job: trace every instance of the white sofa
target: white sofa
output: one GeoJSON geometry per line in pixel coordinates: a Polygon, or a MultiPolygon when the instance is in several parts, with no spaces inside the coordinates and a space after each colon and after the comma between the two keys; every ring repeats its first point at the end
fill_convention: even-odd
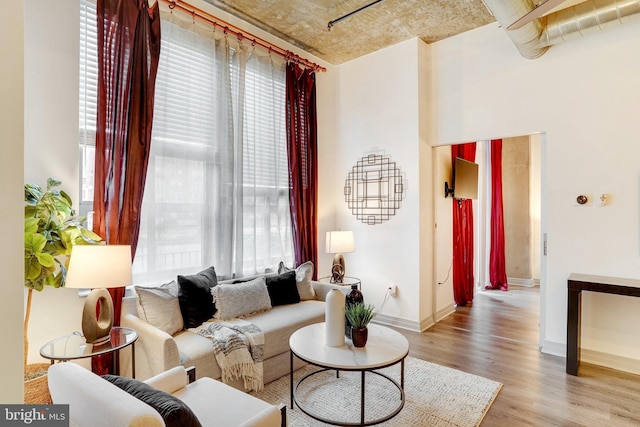
{"type": "MultiPolygon", "coordinates": [[[[172,336],[141,319],[137,314],[136,295],[124,297],[121,318],[121,326],[132,328],[138,332],[139,337],[135,344],[136,379],[146,379],[177,366],[195,367],[197,378],[209,377],[215,379],[221,379],[221,371],[213,354],[211,341],[188,330],[179,331],[172,336]]],[[[265,384],[289,373],[290,362],[288,341],[293,332],[307,325],[325,321],[325,297],[331,288],[337,288],[347,294],[350,288],[311,281],[316,296],[314,300],[305,300],[295,304],[281,305],[245,318],[249,322],[258,326],[264,334],[264,354],[263,367],[265,384]]],[[[121,357],[122,375],[130,375],[130,354],[122,352],[121,357]]],[[[294,357],[295,369],[305,364],[294,357]]],[[[242,381],[238,380],[233,386],[243,390],[242,381]]]]}
{"type": "MultiPolygon", "coordinates": [[[[82,427],[120,427],[133,426],[158,427],[165,426],[164,420],[154,408],[92,372],[72,362],[54,364],[49,368],[48,375],[49,390],[54,404],[68,404],[70,412],[70,425],[82,427]]],[[[182,367],[177,367],[144,381],[155,388],[175,396],[187,405],[203,426],[230,427],[283,427],[287,425],[285,405],[275,406],[220,382],[209,378],[203,378],[189,384],[186,370],[182,367]]]]}

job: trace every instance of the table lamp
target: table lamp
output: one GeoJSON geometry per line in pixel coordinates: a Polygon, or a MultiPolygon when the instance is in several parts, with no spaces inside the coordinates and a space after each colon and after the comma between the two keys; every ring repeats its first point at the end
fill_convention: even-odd
{"type": "Polygon", "coordinates": [[[345,275],[345,263],[344,256],[341,254],[355,251],[355,245],[352,231],[331,231],[326,233],[326,242],[325,253],[335,253],[332,264],[331,277],[331,283],[343,283],[343,279],[345,275]]]}
{"type": "Polygon", "coordinates": [[[68,288],[91,288],[92,290],[87,297],[83,308],[82,325],[82,331],[86,342],[96,345],[102,344],[110,339],[110,332],[113,325],[113,303],[110,293],[105,289],[126,286],[132,284],[131,253],[131,247],[127,245],[76,245],[72,249],[65,285],[68,288]]]}

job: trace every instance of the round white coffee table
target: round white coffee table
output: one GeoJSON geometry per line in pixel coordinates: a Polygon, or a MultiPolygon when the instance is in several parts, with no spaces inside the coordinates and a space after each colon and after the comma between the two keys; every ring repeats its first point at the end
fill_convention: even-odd
{"type": "Polygon", "coordinates": [[[401,334],[389,328],[379,325],[370,324],[366,346],[362,348],[356,348],[349,339],[345,337],[345,345],[340,347],[330,347],[325,344],[325,323],[318,323],[301,328],[293,333],[289,340],[290,350],[290,374],[291,408],[296,404],[302,412],[315,419],[329,424],[345,426],[367,426],[381,423],[392,418],[401,411],[405,403],[404,384],[404,362],[409,350],[408,340],[401,334]],[[361,371],[361,393],[360,423],[355,423],[337,421],[322,417],[312,413],[300,405],[296,395],[298,387],[308,378],[328,370],[336,370],[338,376],[340,371],[361,371]],[[400,403],[397,408],[387,415],[374,420],[365,421],[365,376],[367,372],[383,377],[394,385],[400,391],[400,403]],[[301,377],[294,386],[293,367],[294,355],[303,361],[322,368],[301,377]],[[377,370],[394,365],[401,364],[401,378],[400,383],[377,370]]]}

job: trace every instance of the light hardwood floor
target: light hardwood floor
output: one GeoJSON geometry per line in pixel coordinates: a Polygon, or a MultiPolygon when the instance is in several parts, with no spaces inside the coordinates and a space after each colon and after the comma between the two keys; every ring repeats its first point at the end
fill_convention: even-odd
{"type": "Polygon", "coordinates": [[[495,291],[481,292],[471,306],[458,308],[456,312],[422,334],[400,330],[409,339],[411,356],[485,377],[503,383],[503,387],[482,423],[482,427],[499,426],[581,426],[605,427],[616,426],[640,426],[640,376],[582,363],[578,377],[565,374],[565,358],[540,353],[538,346],[539,297],[537,288],[511,286],[509,292],[495,291]]]}

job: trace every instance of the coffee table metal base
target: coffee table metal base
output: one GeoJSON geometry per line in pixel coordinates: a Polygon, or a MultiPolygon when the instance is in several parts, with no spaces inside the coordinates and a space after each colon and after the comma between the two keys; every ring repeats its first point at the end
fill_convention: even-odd
{"type": "Polygon", "coordinates": [[[404,382],[404,358],[400,360],[401,368],[401,382],[399,383],[392,378],[376,370],[397,364],[396,362],[386,366],[382,366],[375,369],[341,369],[347,371],[359,371],[361,374],[361,391],[360,422],[346,422],[333,420],[318,416],[305,409],[299,402],[297,398],[297,391],[299,386],[307,379],[315,375],[328,371],[336,371],[336,376],[339,376],[340,371],[333,368],[328,368],[306,360],[297,355],[298,358],[310,364],[322,368],[305,375],[298,380],[294,387],[293,370],[293,364],[294,352],[290,350],[290,379],[291,401],[291,409],[294,409],[294,402],[303,413],[310,417],[325,423],[340,426],[369,426],[379,424],[392,418],[398,414],[403,408],[405,403],[404,382]],[[386,379],[394,385],[400,393],[400,403],[397,408],[387,415],[383,417],[373,420],[365,421],[365,405],[366,387],[365,374],[367,373],[374,374],[386,379]]]}

